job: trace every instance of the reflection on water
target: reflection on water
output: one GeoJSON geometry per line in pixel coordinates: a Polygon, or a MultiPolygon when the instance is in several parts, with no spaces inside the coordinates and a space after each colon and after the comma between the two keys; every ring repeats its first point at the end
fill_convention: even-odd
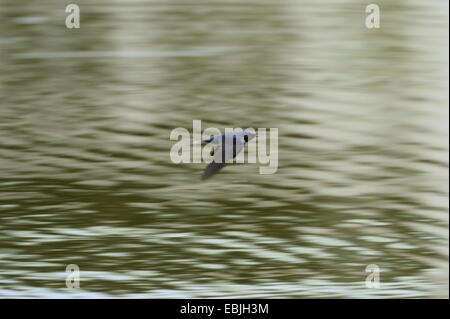
{"type": "Polygon", "coordinates": [[[49,0],[36,7],[25,6],[25,1],[5,0],[0,6],[0,101],[0,297],[357,297],[448,297],[448,3],[444,0],[431,3],[381,0],[381,30],[369,30],[364,27],[365,7],[357,0],[335,2],[293,1],[185,2],[105,1],[77,1],[81,11],[81,29],[71,31],[64,26],[66,13],[59,1],[49,0]],[[201,119],[204,127],[279,127],[279,169],[275,175],[259,175],[257,165],[237,165],[227,168],[208,183],[198,182],[204,164],[175,165],[169,161],[170,131],[176,127],[192,128],[192,119],[201,119]],[[65,289],[66,265],[77,264],[81,270],[81,289],[65,289]],[[366,265],[377,264],[381,270],[381,289],[366,289],[366,265]]]}

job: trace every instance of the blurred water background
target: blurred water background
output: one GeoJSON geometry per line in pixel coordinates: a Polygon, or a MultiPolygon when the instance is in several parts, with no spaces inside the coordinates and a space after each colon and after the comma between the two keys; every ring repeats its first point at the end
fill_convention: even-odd
{"type": "Polygon", "coordinates": [[[381,29],[365,28],[365,2],[353,0],[333,1],[294,0],[284,1],[136,1],[76,0],[81,9],[81,29],[65,28],[65,6],[71,2],[0,0],[0,297],[270,297],[274,298],[333,297],[448,297],[448,1],[376,1],[381,10],[381,29]],[[198,182],[205,164],[174,165],[169,158],[171,130],[177,127],[191,128],[193,119],[202,120],[203,127],[279,128],[279,170],[273,175],[258,175],[258,164],[230,165],[208,183],[198,182]],[[81,271],[81,288],[66,289],[66,265],[77,264],[81,271]],[[380,266],[380,289],[368,289],[365,284],[367,264],[380,266]]]}

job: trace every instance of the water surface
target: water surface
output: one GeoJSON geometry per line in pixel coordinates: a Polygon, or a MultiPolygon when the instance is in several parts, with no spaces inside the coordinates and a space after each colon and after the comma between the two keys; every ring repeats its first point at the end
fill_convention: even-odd
{"type": "Polygon", "coordinates": [[[359,1],[192,1],[76,1],[81,10],[81,29],[65,29],[64,3],[48,0],[32,7],[25,1],[1,0],[0,11],[0,297],[269,297],[273,298],[336,297],[448,297],[448,1],[377,1],[381,8],[381,29],[365,29],[365,5],[359,1]],[[279,128],[279,167],[276,175],[258,175],[258,165],[233,165],[205,184],[199,181],[204,164],[175,165],[169,159],[171,129],[179,127],[191,128],[193,119],[202,120],[203,127],[279,128]],[[371,263],[381,267],[380,289],[367,289],[365,268],[371,263]],[[81,271],[81,288],[66,289],[66,265],[77,264],[81,271]]]}

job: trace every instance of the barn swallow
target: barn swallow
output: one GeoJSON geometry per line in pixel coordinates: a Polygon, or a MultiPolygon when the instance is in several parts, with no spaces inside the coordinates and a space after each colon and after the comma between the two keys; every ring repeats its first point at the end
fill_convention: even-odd
{"type": "Polygon", "coordinates": [[[256,133],[248,130],[234,130],[236,131],[221,133],[223,134],[214,135],[207,139],[201,141],[201,144],[207,144],[211,143],[217,145],[212,150],[210,154],[214,158],[206,167],[202,175],[201,180],[205,180],[216,174],[220,170],[227,165],[227,163],[235,158],[243,149],[246,144],[256,136],[256,133]]]}

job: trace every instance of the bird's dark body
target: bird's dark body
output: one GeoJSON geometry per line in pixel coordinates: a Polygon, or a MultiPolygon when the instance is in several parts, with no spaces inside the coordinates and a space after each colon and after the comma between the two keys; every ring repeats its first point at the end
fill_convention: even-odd
{"type": "MultiPolygon", "coordinates": [[[[209,178],[214,175],[227,165],[225,161],[225,153],[226,147],[231,147],[231,145],[226,145],[225,142],[225,135],[222,135],[222,145],[224,145],[225,146],[221,148],[221,151],[222,159],[220,163],[215,162],[214,160],[210,163],[208,165],[205,169],[202,175],[201,180],[205,180],[209,178]]],[[[235,158],[237,154],[236,149],[236,136],[233,136],[233,158],[235,158]]]]}

